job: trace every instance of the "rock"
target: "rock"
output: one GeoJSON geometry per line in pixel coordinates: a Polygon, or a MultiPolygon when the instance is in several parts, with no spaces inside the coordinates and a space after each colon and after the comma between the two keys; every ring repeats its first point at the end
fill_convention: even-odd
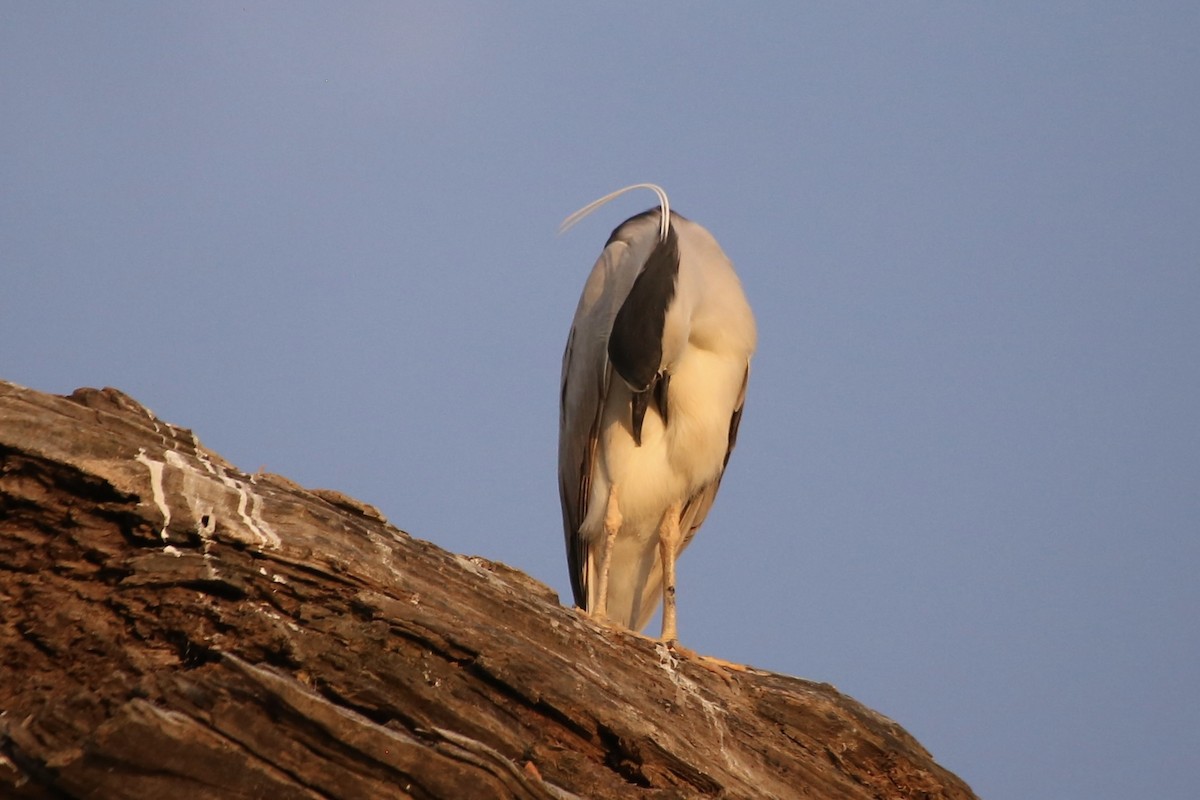
{"type": "Polygon", "coordinates": [[[120,391],[82,389],[65,399],[0,382],[0,796],[19,798],[633,798],[971,798],[973,793],[900,727],[828,686],[753,669],[733,670],[631,633],[603,628],[561,605],[551,589],[504,565],[449,553],[392,527],[376,509],[335,491],[309,491],[278,475],[247,475],[203,446],[192,431],[166,423],[120,391]]]}

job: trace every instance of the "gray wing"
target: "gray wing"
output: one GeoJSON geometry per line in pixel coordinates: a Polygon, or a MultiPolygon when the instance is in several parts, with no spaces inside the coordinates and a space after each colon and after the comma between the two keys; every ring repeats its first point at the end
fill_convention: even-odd
{"type": "Polygon", "coordinates": [[[563,357],[560,397],[559,487],[569,572],[575,603],[586,609],[588,544],[579,529],[586,517],[603,413],[612,370],[608,360],[607,346],[614,319],[655,244],[658,231],[658,210],[654,209],[630,219],[614,230],[588,278],[577,308],[563,357]]]}
{"type": "Polygon", "coordinates": [[[573,325],[564,351],[560,407],[559,466],[559,486],[569,573],[575,604],[586,609],[587,594],[586,571],[588,544],[578,530],[585,519],[609,369],[605,362],[595,369],[596,348],[585,341],[587,334],[573,325]]]}

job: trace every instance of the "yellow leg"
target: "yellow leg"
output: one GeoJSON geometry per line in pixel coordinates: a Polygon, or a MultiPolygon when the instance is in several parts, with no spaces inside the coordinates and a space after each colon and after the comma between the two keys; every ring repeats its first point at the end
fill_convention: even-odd
{"type": "Polygon", "coordinates": [[[659,533],[660,558],[663,572],[663,588],[662,641],[674,643],[677,639],[676,582],[675,563],[681,538],[680,525],[681,504],[677,502],[672,504],[664,514],[660,524],[659,533]]]}
{"type": "Polygon", "coordinates": [[[609,578],[613,550],[617,534],[621,528],[622,518],[617,497],[617,488],[614,484],[610,489],[606,510],[604,525],[605,531],[604,541],[600,561],[596,605],[591,614],[594,618],[603,619],[607,617],[607,609],[609,578]]]}

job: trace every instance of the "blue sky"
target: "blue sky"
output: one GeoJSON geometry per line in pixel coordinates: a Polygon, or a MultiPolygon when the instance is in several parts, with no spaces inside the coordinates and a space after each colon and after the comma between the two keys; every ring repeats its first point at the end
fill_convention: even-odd
{"type": "Polygon", "coordinates": [[[450,549],[511,563],[569,597],[556,490],[557,381],[562,348],[582,283],[612,226],[654,203],[650,194],[622,198],[558,238],[561,218],[598,195],[639,180],[664,184],[677,210],[710,228],[736,264],[758,318],[760,338],[738,447],[710,519],[680,563],[680,638],[698,651],[832,684],[899,722],[985,798],[1186,798],[1200,741],[1200,412],[1200,8],[1193,4],[693,4],[5,4],[0,10],[0,377],[54,393],[85,385],[119,387],[248,471],[262,468],[376,503],[397,526],[450,549]]]}

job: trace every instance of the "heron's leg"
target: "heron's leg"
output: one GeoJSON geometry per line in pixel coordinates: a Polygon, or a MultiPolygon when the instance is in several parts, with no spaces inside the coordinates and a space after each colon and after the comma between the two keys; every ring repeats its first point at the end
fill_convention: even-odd
{"type": "Polygon", "coordinates": [[[676,586],[675,562],[681,538],[680,525],[681,504],[677,502],[671,505],[664,514],[660,524],[659,535],[660,558],[663,572],[663,588],[662,641],[673,642],[677,639],[676,586]]]}
{"type": "Polygon", "coordinates": [[[598,618],[606,618],[607,612],[609,577],[613,551],[616,537],[621,527],[622,517],[619,507],[616,484],[610,487],[604,523],[604,540],[600,562],[596,607],[593,615],[598,618]]]}

